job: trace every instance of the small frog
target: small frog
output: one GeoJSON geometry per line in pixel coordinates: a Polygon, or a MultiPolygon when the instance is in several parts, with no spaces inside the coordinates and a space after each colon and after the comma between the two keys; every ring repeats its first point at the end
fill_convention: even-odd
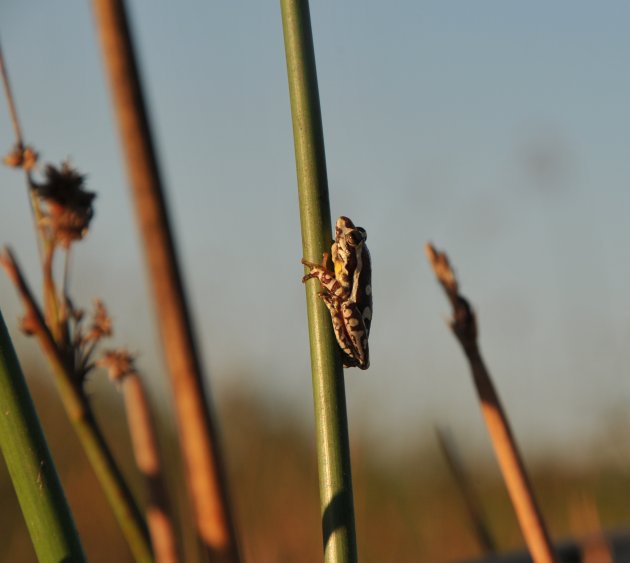
{"type": "Polygon", "coordinates": [[[319,280],[323,290],[318,294],[323,300],[331,315],[335,336],[342,351],[344,367],[358,367],[363,370],[369,368],[369,355],[368,340],[372,318],[371,262],[370,254],[365,243],[367,237],[365,229],[355,226],[348,217],[340,216],[336,223],[334,242],[331,249],[334,271],[329,270],[327,264],[330,256],[328,252],[324,253],[322,264],[318,264],[302,260],[302,263],[310,269],[309,273],[303,277],[302,282],[315,278],[319,280]]]}

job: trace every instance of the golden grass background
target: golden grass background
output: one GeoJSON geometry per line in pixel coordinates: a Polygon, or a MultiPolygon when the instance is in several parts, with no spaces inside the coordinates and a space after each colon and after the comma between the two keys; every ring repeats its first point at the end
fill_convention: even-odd
{"type": "MultiPolygon", "coordinates": [[[[269,405],[243,387],[222,390],[216,397],[239,538],[245,558],[249,563],[320,562],[322,554],[314,438],[301,417],[287,405],[269,405]]],[[[462,500],[438,447],[425,428],[418,428],[418,439],[405,454],[387,458],[376,456],[365,438],[354,436],[352,456],[359,556],[363,562],[405,561],[445,562],[463,560],[481,555],[462,500]]],[[[589,462],[561,461],[536,457],[528,466],[553,538],[581,537],[598,531],[623,527],[630,520],[630,510],[625,493],[630,487],[630,473],[608,456],[599,457],[597,444],[585,444],[593,452],[589,462]]],[[[45,366],[35,361],[23,362],[30,385],[90,562],[129,562],[133,561],[99,486],[66,418],[45,366]]],[[[500,551],[523,548],[523,541],[493,458],[467,460],[467,468],[500,551]]],[[[101,373],[87,384],[99,418],[116,455],[137,494],[142,495],[126,431],[121,397],[101,373]]],[[[0,531],[0,561],[35,562],[35,556],[5,466],[0,463],[0,531]]],[[[173,471],[174,436],[162,420],[162,436],[170,471],[173,471]]],[[[180,509],[184,483],[181,476],[171,474],[171,486],[177,489],[180,509]]],[[[184,547],[189,555],[195,548],[189,535],[184,547]]],[[[458,443],[466,439],[453,429],[458,443]]]]}

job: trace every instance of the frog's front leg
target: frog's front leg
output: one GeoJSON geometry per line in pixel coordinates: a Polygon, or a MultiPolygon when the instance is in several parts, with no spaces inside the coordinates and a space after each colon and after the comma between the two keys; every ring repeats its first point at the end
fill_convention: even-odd
{"type": "Polygon", "coordinates": [[[336,278],[334,272],[328,269],[327,264],[329,257],[329,253],[325,251],[321,264],[305,261],[307,260],[302,259],[301,263],[309,268],[311,271],[302,278],[303,283],[310,279],[318,279],[322,287],[333,295],[338,298],[346,298],[347,291],[339,282],[336,278]]]}

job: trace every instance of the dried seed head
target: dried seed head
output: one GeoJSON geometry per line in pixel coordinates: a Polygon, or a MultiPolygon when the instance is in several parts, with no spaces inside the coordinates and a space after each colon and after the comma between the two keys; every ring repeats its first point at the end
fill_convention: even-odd
{"type": "Polygon", "coordinates": [[[438,282],[442,285],[453,308],[453,317],[449,323],[451,328],[466,350],[472,346],[476,346],[477,334],[476,318],[473,309],[465,298],[459,294],[458,283],[453,269],[445,252],[439,251],[428,242],[425,246],[425,252],[437,278],[438,282]]]}
{"type": "Polygon", "coordinates": [[[464,346],[467,347],[475,343],[477,339],[477,327],[475,314],[469,302],[459,294],[453,310],[453,317],[450,323],[451,328],[464,346]]]}
{"type": "Polygon", "coordinates": [[[95,197],[95,193],[87,191],[84,186],[85,176],[81,174],[66,161],[58,168],[50,164],[46,166],[44,173],[46,179],[42,184],[33,182],[33,188],[38,196],[45,205],[43,224],[51,229],[53,240],[67,249],[73,241],[80,240],[87,234],[89,225],[93,215],[93,208],[92,203],[95,197]]]}
{"type": "Polygon", "coordinates": [[[115,382],[119,382],[126,376],[136,372],[135,363],[135,357],[126,349],[122,348],[117,350],[107,350],[103,352],[101,359],[97,361],[97,365],[108,370],[108,374],[111,380],[115,382]]]}
{"type": "Polygon", "coordinates": [[[431,265],[438,280],[442,285],[449,296],[449,297],[456,296],[458,292],[458,286],[456,277],[445,252],[438,251],[429,242],[425,246],[425,253],[431,265]]]}
{"type": "Polygon", "coordinates": [[[112,328],[112,321],[103,302],[98,299],[94,301],[94,310],[92,318],[92,323],[87,333],[84,338],[85,342],[99,342],[102,338],[111,336],[113,331],[112,328]]]}
{"type": "Polygon", "coordinates": [[[32,147],[28,146],[24,147],[19,143],[14,146],[12,150],[3,160],[4,164],[10,167],[16,168],[20,167],[27,171],[32,170],[36,165],[38,158],[38,154],[32,147]]]}
{"type": "Polygon", "coordinates": [[[71,309],[71,314],[72,318],[75,322],[79,323],[83,320],[85,313],[83,309],[77,309],[73,307],[71,309]]]}
{"type": "Polygon", "coordinates": [[[35,335],[39,326],[32,312],[28,312],[19,320],[19,328],[25,335],[30,336],[35,335]]]}

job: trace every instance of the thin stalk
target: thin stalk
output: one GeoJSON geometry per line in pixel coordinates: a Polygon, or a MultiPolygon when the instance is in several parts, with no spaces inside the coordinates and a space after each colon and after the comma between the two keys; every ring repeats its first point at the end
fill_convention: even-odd
{"type": "Polygon", "coordinates": [[[0,263],[16,287],[22,301],[30,327],[34,332],[53,369],[56,385],[69,418],[100,482],[136,561],[146,563],[153,561],[148,535],[141,515],[107,444],[97,424],[87,399],[73,378],[73,374],[47,326],[40,310],[27,283],[10,251],[6,250],[4,255],[0,258],[0,263]]]}
{"type": "Polygon", "coordinates": [[[451,328],[461,345],[470,367],[474,383],[478,394],[483,417],[513,506],[529,551],[535,563],[554,563],[556,559],[551,542],[542,514],[535,497],[522,457],[518,448],[505,411],[484,362],[478,345],[476,320],[474,312],[466,300],[460,294],[457,280],[445,253],[439,252],[428,243],[424,248],[438,280],[443,287],[453,309],[453,318],[451,328]]]}
{"type": "MultiPolygon", "coordinates": [[[[0,74],[7,102],[18,149],[23,150],[25,147],[24,139],[20,122],[17,111],[17,107],[10,81],[7,67],[2,48],[0,43],[0,74]]],[[[29,201],[35,229],[37,236],[37,246],[41,261],[43,262],[44,253],[47,252],[47,244],[46,237],[43,235],[41,226],[41,210],[36,196],[32,189],[33,181],[30,171],[25,169],[25,175],[29,191],[29,201]]]]}
{"type": "Polygon", "coordinates": [[[67,308],[67,299],[69,295],[70,266],[71,258],[71,247],[64,249],[63,268],[63,274],[61,287],[62,287],[61,295],[63,299],[63,314],[66,319],[68,315],[67,308]]]}
{"type": "MultiPolygon", "coordinates": [[[[320,496],[325,559],[327,563],[357,561],[351,470],[343,371],[339,349],[334,336],[329,313],[317,293],[319,288],[315,282],[306,283],[307,314],[308,318],[316,427],[320,496]]],[[[331,222],[323,134],[309,6],[307,0],[281,0],[281,6],[292,116],[304,259],[320,263],[323,253],[331,248],[331,222]]]]}
{"type": "Polygon", "coordinates": [[[161,461],[158,448],[157,437],[152,415],[150,411],[149,402],[141,378],[137,372],[133,371],[122,377],[121,386],[124,397],[129,429],[131,435],[136,463],[146,482],[148,492],[147,521],[152,541],[155,557],[157,563],[177,563],[179,559],[177,551],[177,544],[171,512],[169,506],[161,461]]]}
{"type": "Polygon", "coordinates": [[[13,127],[16,140],[20,148],[24,147],[23,135],[21,129],[20,123],[14,98],[12,94],[9,77],[1,45],[0,46],[0,74],[2,78],[3,86],[7,95],[7,100],[11,121],[13,127]]]}
{"type": "Polygon", "coordinates": [[[237,562],[239,557],[216,425],[206,391],[178,261],[143,94],[139,72],[123,0],[93,0],[93,7],[110,85],[128,172],[151,280],[163,347],[169,369],[182,450],[187,472],[187,482],[196,517],[197,531],[213,561],[237,562]]]}
{"type": "Polygon", "coordinates": [[[491,554],[496,552],[496,546],[484,517],[482,507],[480,502],[472,487],[472,481],[467,473],[463,463],[458,455],[454,444],[448,435],[442,430],[438,428],[436,433],[440,447],[458,488],[464,501],[475,535],[480,546],[485,554],[491,554]]]}
{"type": "Polygon", "coordinates": [[[55,341],[62,350],[67,350],[67,340],[65,339],[66,327],[61,316],[60,305],[53,275],[53,261],[55,253],[55,245],[49,243],[45,247],[42,265],[43,279],[44,316],[48,326],[49,326],[55,341]]]}
{"type": "Polygon", "coordinates": [[[0,447],[16,492],[38,560],[42,563],[57,563],[61,561],[86,562],[82,546],[37,414],[3,318],[0,312],[0,447]]]}

